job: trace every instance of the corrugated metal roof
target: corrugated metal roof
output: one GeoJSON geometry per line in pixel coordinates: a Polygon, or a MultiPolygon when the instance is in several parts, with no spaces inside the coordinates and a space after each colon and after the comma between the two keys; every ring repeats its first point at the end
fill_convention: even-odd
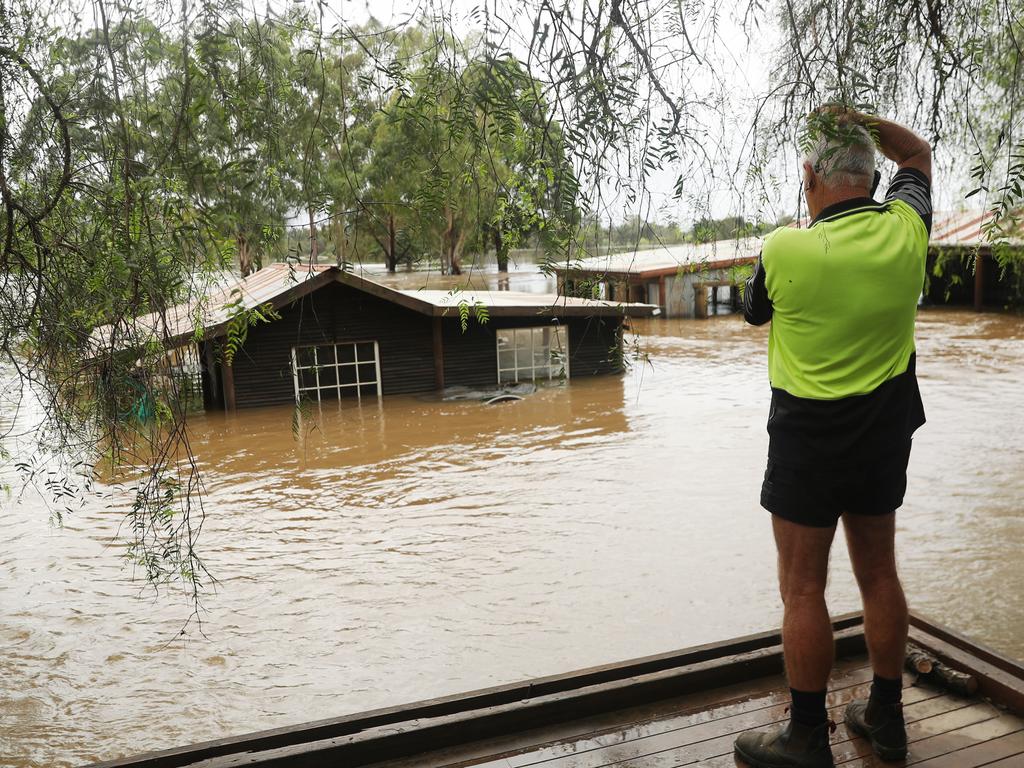
{"type": "Polygon", "coordinates": [[[471,305],[482,304],[492,311],[499,310],[530,310],[531,315],[541,310],[553,315],[564,309],[603,310],[600,314],[620,314],[623,309],[638,310],[635,314],[652,314],[643,308],[655,309],[654,305],[615,302],[554,295],[512,291],[467,290],[455,291],[425,290],[403,290],[402,293],[429,303],[432,307],[449,310],[456,309],[465,302],[471,305]]]}
{"type": "Polygon", "coordinates": [[[760,252],[763,242],[761,236],[699,244],[684,244],[641,249],[577,260],[555,267],[558,273],[574,272],[641,277],[654,277],[658,275],[729,267],[737,263],[750,263],[755,261],[760,252]]]}
{"type": "MultiPolygon", "coordinates": [[[[974,209],[960,211],[942,211],[933,213],[933,223],[930,241],[930,246],[941,247],[981,247],[991,245],[985,229],[992,220],[994,215],[988,210],[974,209]]],[[[1016,247],[1024,247],[1024,236],[1019,235],[1005,239],[1007,243],[1016,247]]]]}
{"type": "Polygon", "coordinates": [[[153,341],[160,341],[166,346],[174,346],[187,341],[201,328],[207,337],[223,335],[230,320],[243,306],[247,311],[269,303],[276,308],[284,306],[329,282],[337,281],[429,316],[447,316],[458,312],[459,304],[484,305],[492,316],[533,315],[567,316],[604,315],[649,316],[659,310],[655,305],[614,302],[531,293],[477,290],[462,291],[398,290],[341,270],[332,265],[304,265],[300,267],[275,262],[243,279],[233,275],[212,286],[195,303],[172,307],[164,313],[149,313],[122,324],[102,326],[93,332],[92,342],[97,355],[103,350],[137,348],[153,341]]]}

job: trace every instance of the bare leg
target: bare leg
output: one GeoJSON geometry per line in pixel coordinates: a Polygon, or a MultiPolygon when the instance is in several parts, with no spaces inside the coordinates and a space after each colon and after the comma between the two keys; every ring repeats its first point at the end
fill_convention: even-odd
{"type": "Polygon", "coordinates": [[[836,527],[822,528],[804,526],[773,516],[773,525],[778,552],[780,590],[784,604],[783,643],[786,668],[790,686],[801,691],[820,691],[826,689],[834,658],[834,643],[832,629],[824,594],[827,582],[829,554],[836,527]]]}
{"type": "Polygon", "coordinates": [[[908,629],[908,609],[897,571],[894,540],[895,532],[895,512],[887,515],[875,516],[844,514],[843,519],[850,558],[863,600],[865,633],[870,659],[874,673],[884,678],[897,679],[901,677],[908,629]]]}

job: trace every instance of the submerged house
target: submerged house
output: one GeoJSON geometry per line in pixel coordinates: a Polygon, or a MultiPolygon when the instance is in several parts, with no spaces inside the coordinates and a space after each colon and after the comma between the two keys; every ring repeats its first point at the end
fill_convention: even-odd
{"type": "MultiPolygon", "coordinates": [[[[452,386],[491,387],[504,383],[545,381],[619,372],[622,368],[621,335],[625,318],[656,314],[657,307],[517,292],[397,290],[332,266],[294,267],[274,263],[244,279],[225,285],[204,299],[204,309],[177,307],[165,313],[164,345],[169,349],[195,347],[200,367],[204,408],[229,410],[310,400],[360,399],[392,394],[426,392],[452,386]],[[224,353],[229,324],[243,312],[270,305],[277,317],[248,326],[245,341],[226,365],[224,353]]],[[[139,328],[158,328],[155,317],[138,318],[139,328]]]]}

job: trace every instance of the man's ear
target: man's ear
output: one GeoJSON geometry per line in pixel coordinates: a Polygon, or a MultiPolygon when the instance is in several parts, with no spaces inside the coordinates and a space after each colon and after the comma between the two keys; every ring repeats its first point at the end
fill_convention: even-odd
{"type": "Polygon", "coordinates": [[[817,179],[813,167],[810,162],[804,160],[803,167],[803,187],[805,191],[810,191],[815,188],[817,179]]]}

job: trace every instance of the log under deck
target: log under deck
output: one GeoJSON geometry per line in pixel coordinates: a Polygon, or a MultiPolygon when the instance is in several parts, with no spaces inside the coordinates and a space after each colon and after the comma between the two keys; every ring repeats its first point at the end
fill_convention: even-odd
{"type": "MultiPolygon", "coordinates": [[[[373,768],[600,768],[674,768],[681,765],[720,768],[745,765],[733,758],[732,745],[735,737],[746,729],[770,727],[785,722],[788,691],[784,678],[779,675],[638,707],[409,758],[373,764],[373,768]]],[[[904,708],[910,745],[907,761],[886,763],[873,758],[866,741],[849,733],[843,723],[843,711],[849,699],[867,696],[872,674],[865,657],[839,661],[833,674],[828,701],[831,717],[839,726],[831,738],[836,764],[852,768],[911,765],[925,768],[1024,767],[1024,720],[980,698],[961,698],[931,687],[914,685],[913,676],[904,675],[904,708]]]]}

